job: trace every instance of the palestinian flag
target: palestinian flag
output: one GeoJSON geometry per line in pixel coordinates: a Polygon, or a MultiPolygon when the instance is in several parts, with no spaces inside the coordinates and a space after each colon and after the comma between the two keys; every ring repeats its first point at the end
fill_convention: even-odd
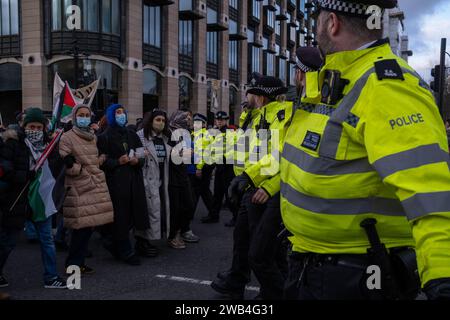
{"type": "Polygon", "coordinates": [[[53,152],[57,152],[57,145],[63,132],[62,130],[58,130],[57,133],[52,141],[47,147],[37,162],[35,169],[37,173],[35,179],[31,182],[28,195],[29,204],[32,210],[33,214],[32,220],[35,222],[40,222],[44,221],[51,216],[59,211],[63,206],[65,195],[65,189],[64,184],[65,170],[64,163],[59,159],[50,162],[48,159],[49,155],[53,152]]]}
{"type": "Polygon", "coordinates": [[[52,122],[53,128],[55,128],[55,124],[58,125],[61,123],[67,123],[71,120],[72,110],[77,104],[75,97],[73,95],[68,83],[66,82],[59,98],[56,100],[53,113],[53,117],[52,122]]]}

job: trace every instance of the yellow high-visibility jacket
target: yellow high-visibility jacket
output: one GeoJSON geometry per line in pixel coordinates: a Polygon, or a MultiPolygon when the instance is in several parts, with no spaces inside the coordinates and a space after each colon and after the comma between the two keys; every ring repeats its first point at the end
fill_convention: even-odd
{"type": "Polygon", "coordinates": [[[275,101],[257,110],[257,114],[251,128],[252,132],[250,137],[249,152],[249,156],[244,166],[245,168],[244,172],[251,180],[254,186],[265,190],[271,197],[280,192],[280,163],[281,153],[288,124],[292,115],[292,110],[293,106],[292,102],[279,102],[275,101]],[[262,132],[260,126],[264,116],[268,124],[267,136],[262,132]]]}
{"type": "Polygon", "coordinates": [[[360,224],[365,218],[375,218],[378,222],[376,226],[382,241],[388,248],[408,246],[416,248],[419,271],[423,286],[431,280],[450,277],[450,182],[449,161],[445,129],[433,96],[425,83],[407,63],[393,54],[386,40],[380,40],[368,49],[335,53],[326,57],[326,63],[320,72],[307,74],[307,96],[297,110],[287,133],[281,163],[281,207],[284,224],[293,235],[291,239],[294,251],[327,254],[364,254],[370,246],[366,235],[360,224]],[[327,71],[339,71],[342,78],[349,80],[343,91],[343,97],[334,105],[328,105],[321,102],[328,88],[323,88],[327,71]]]}
{"type": "Polygon", "coordinates": [[[197,170],[202,170],[205,164],[213,164],[208,162],[211,157],[209,153],[210,151],[209,146],[213,141],[215,137],[211,136],[206,128],[202,128],[201,130],[194,131],[193,135],[194,141],[194,153],[201,159],[196,166],[197,170]]]}
{"type": "MultiPolygon", "coordinates": [[[[245,169],[245,164],[248,160],[249,154],[249,134],[245,134],[248,133],[251,129],[256,118],[259,113],[258,110],[251,109],[243,112],[240,117],[239,124],[240,128],[235,132],[235,142],[234,144],[235,146],[231,156],[234,160],[234,165],[233,169],[236,176],[242,175],[245,169]],[[251,120],[249,123],[248,127],[243,130],[243,126],[247,117],[249,112],[251,112],[251,120]]],[[[229,158],[230,156],[228,153],[227,155],[229,158]]]]}

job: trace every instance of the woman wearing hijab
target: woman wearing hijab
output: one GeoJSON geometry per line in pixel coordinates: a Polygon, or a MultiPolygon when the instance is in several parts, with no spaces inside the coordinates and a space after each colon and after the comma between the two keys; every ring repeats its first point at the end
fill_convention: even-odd
{"type": "Polygon", "coordinates": [[[152,241],[167,238],[170,227],[170,208],[168,187],[169,183],[169,166],[171,147],[169,146],[170,136],[170,132],[168,128],[168,121],[166,112],[160,109],[154,109],[152,112],[146,113],[142,123],[142,127],[137,133],[144,147],[145,153],[145,164],[143,170],[144,183],[145,187],[150,227],[146,232],[135,232],[136,242],[136,252],[141,255],[147,257],[153,257],[157,255],[157,248],[149,242],[152,241]]]}
{"type": "Polygon", "coordinates": [[[101,167],[105,171],[107,183],[114,209],[114,223],[110,226],[112,230],[103,232],[104,235],[109,234],[109,238],[103,238],[107,241],[104,246],[117,258],[130,265],[140,265],[140,261],[132,246],[128,232],[132,229],[145,232],[149,227],[142,168],[145,162],[143,146],[136,133],[126,128],[128,117],[126,110],[122,105],[114,104],[109,107],[106,112],[108,127],[98,138],[98,144],[99,153],[107,157],[101,167]]]}
{"type": "Polygon", "coordinates": [[[100,168],[106,159],[105,155],[98,156],[97,139],[94,132],[91,128],[91,109],[86,105],[78,105],[73,109],[72,118],[73,128],[62,136],[59,151],[66,164],[66,177],[65,184],[68,191],[64,204],[64,226],[73,230],[69,250],[69,254],[66,261],[66,268],[75,265],[80,267],[82,275],[95,272],[85,264],[85,258],[87,254],[89,241],[95,227],[112,223],[114,214],[104,172],[100,168]]]}
{"type": "Polygon", "coordinates": [[[185,243],[182,239],[181,234],[182,229],[185,225],[189,225],[189,213],[193,212],[194,208],[190,183],[187,166],[191,159],[192,154],[190,130],[192,126],[192,116],[189,110],[178,110],[170,117],[169,125],[172,132],[172,138],[170,143],[172,150],[170,155],[169,182],[170,214],[170,230],[168,242],[169,246],[175,249],[186,249],[185,243]]]}

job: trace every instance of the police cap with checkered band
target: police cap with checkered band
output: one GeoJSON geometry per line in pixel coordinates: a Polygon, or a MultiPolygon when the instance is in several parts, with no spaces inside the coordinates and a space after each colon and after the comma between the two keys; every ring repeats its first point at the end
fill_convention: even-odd
{"type": "Polygon", "coordinates": [[[288,92],[288,88],[284,84],[282,80],[278,78],[270,76],[265,76],[258,73],[252,73],[252,79],[248,85],[249,88],[246,93],[249,94],[253,94],[259,96],[264,96],[274,100],[277,96],[285,94],[288,92]]]}
{"type": "Polygon", "coordinates": [[[296,64],[295,68],[296,68],[304,72],[310,72],[317,71],[322,66],[323,60],[321,57],[319,49],[312,47],[299,47],[296,51],[296,64]]]}
{"type": "Polygon", "coordinates": [[[377,6],[382,9],[391,9],[397,6],[398,0],[313,0],[313,15],[317,16],[320,12],[322,10],[358,17],[362,17],[363,18],[372,15],[372,11],[367,9],[372,6],[377,6]]]}

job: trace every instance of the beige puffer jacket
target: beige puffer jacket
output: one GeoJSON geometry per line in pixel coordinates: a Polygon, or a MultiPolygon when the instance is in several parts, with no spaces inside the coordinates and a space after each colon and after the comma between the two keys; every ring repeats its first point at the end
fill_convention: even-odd
{"type": "Polygon", "coordinates": [[[83,131],[76,127],[73,129],[63,134],[60,143],[60,155],[64,158],[69,155],[74,156],[76,162],[71,169],[66,169],[66,178],[65,182],[67,191],[67,196],[64,203],[64,226],[71,229],[80,229],[88,227],[94,227],[108,224],[113,222],[113,208],[104,173],[99,167],[99,158],[95,134],[83,131]]]}

